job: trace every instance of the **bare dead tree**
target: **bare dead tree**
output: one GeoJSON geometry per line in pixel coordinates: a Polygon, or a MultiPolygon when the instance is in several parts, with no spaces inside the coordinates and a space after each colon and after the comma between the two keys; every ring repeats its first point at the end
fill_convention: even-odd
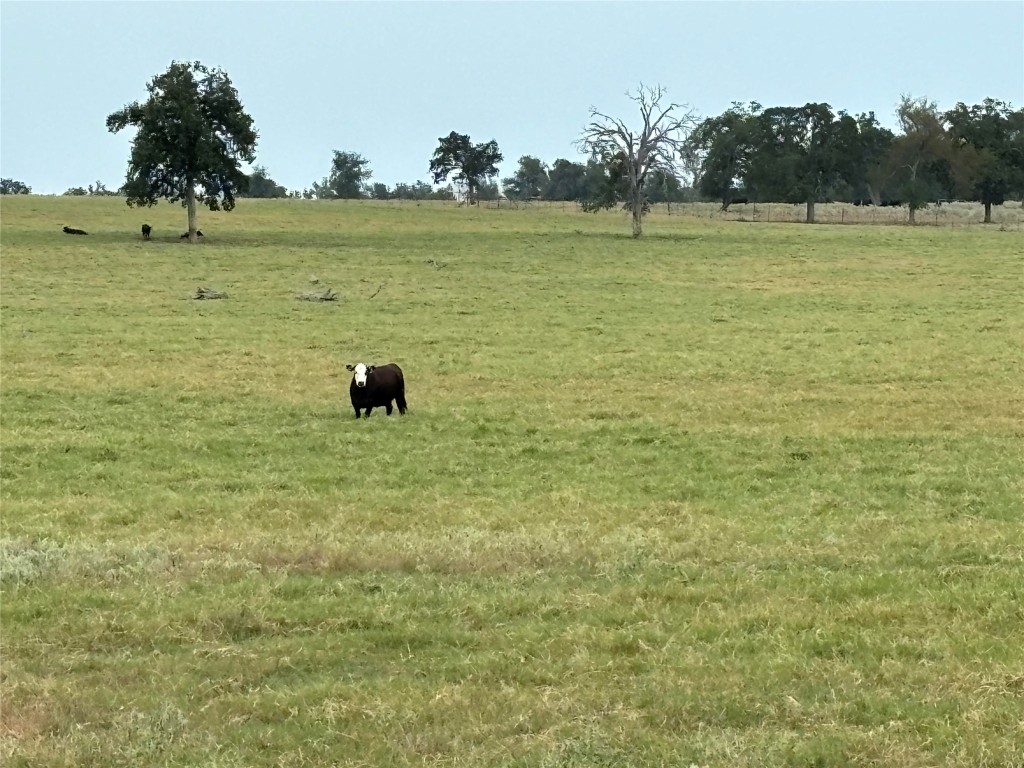
{"type": "MultiPolygon", "coordinates": [[[[649,206],[644,186],[649,174],[657,169],[677,177],[685,170],[685,140],[690,130],[696,125],[697,117],[695,110],[686,104],[664,103],[667,91],[661,86],[648,87],[641,83],[637,91],[625,94],[639,106],[643,125],[637,132],[629,128],[624,120],[605,114],[592,107],[590,111],[591,121],[576,144],[582,152],[598,157],[613,170],[613,179],[621,173],[626,191],[625,208],[632,212],[632,234],[635,239],[642,235],[642,217],[649,206]]],[[[610,207],[619,201],[617,195],[611,193],[593,207],[610,207]]]]}

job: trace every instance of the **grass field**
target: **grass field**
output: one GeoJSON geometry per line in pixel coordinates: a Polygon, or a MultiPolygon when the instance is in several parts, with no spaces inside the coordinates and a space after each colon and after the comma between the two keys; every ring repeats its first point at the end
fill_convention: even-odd
{"type": "Polygon", "coordinates": [[[1024,257],[1019,229],[755,224],[653,214],[636,242],[622,213],[244,200],[233,213],[201,214],[202,242],[179,243],[185,215],[174,205],[131,211],[120,199],[3,198],[0,339],[2,464],[0,759],[8,766],[1024,766],[1024,257]],[[406,373],[410,413],[356,421],[348,403],[346,362],[399,362],[406,373]],[[342,296],[335,304],[298,301],[295,294],[330,287],[342,296]],[[198,285],[226,291],[223,301],[192,301],[198,285]],[[62,235],[63,224],[89,230],[88,238],[62,235]],[[137,234],[144,220],[155,226],[150,243],[137,234]]]}

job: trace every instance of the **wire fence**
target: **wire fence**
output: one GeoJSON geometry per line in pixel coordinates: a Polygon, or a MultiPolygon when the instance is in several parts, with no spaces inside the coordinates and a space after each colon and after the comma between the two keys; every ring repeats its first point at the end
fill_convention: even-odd
{"type": "MultiPolygon", "coordinates": [[[[806,219],[806,204],[758,203],[733,204],[724,212],[718,202],[692,202],[688,203],[658,203],[651,206],[648,217],[686,217],[715,221],[728,221],[754,223],[804,223],[806,219]]],[[[984,208],[981,203],[958,201],[932,202],[915,212],[915,225],[922,226],[957,227],[992,226],[1006,230],[1024,230],[1024,207],[1020,201],[1011,201],[992,207],[990,224],[984,224],[984,208]]],[[[815,223],[839,225],[909,225],[909,209],[905,206],[860,206],[849,203],[817,203],[815,207],[815,223]]],[[[478,208],[522,213],[554,211],[585,213],[577,201],[549,201],[543,200],[515,201],[503,198],[496,200],[480,200],[478,208]]],[[[466,203],[455,200],[433,201],[396,200],[385,201],[357,201],[364,203],[404,206],[419,205],[450,207],[465,207],[466,203]]]]}
{"type": "MultiPolygon", "coordinates": [[[[683,216],[710,220],[761,223],[804,223],[806,219],[806,204],[768,203],[733,204],[724,212],[719,203],[691,203],[652,204],[650,214],[657,216],[683,216]]],[[[909,225],[909,209],[904,206],[859,206],[848,203],[819,203],[815,205],[814,218],[816,224],[887,225],[909,225]]],[[[941,204],[933,203],[915,212],[915,225],[959,227],[979,226],[984,224],[984,208],[982,204],[969,202],[946,202],[941,204]]],[[[1009,229],[1024,229],[1024,209],[1020,202],[1015,201],[992,207],[991,224],[1009,229]]],[[[550,208],[582,211],[578,203],[571,201],[533,201],[525,204],[503,200],[480,203],[486,207],[524,210],[550,208]]]]}

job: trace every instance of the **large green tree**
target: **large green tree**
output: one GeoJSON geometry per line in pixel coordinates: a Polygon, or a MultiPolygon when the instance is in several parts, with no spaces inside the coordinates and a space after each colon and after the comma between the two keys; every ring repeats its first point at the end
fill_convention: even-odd
{"type": "Polygon", "coordinates": [[[758,119],[762,105],[752,102],[748,105],[733,103],[732,107],[721,115],[707,118],[698,124],[687,140],[684,151],[696,171],[696,187],[703,196],[721,200],[723,209],[727,208],[732,200],[739,193],[749,195],[745,188],[751,160],[757,143],[758,119]]]}
{"type": "Polygon", "coordinates": [[[882,184],[884,180],[884,162],[893,139],[893,133],[879,124],[873,112],[852,116],[840,110],[834,126],[833,142],[840,179],[837,183],[838,199],[864,201],[870,200],[875,206],[881,203],[882,184]]]}
{"type": "Polygon", "coordinates": [[[826,201],[843,177],[843,147],[836,117],[827,103],[809,103],[799,107],[774,107],[763,110],[757,117],[758,125],[755,147],[747,174],[747,183],[761,199],[806,204],[806,223],[814,223],[816,202],[826,201]]]}
{"type": "Polygon", "coordinates": [[[529,200],[543,196],[549,183],[548,170],[546,165],[536,157],[526,155],[519,158],[519,167],[514,176],[502,180],[505,195],[510,199],[519,200],[529,200]]]}
{"type": "Polygon", "coordinates": [[[241,169],[241,161],[252,163],[258,135],[227,74],[218,68],[211,69],[198,62],[180,62],[174,61],[166,72],[153,78],[147,86],[149,97],[144,103],[134,102],[107,116],[106,127],[113,133],[130,126],[137,129],[132,144],[124,192],[129,206],[152,206],[161,198],[180,203],[187,209],[189,240],[196,243],[197,221],[197,203],[206,205],[211,211],[234,209],[236,193],[246,190],[248,179],[241,169]]]}
{"type": "Polygon", "coordinates": [[[334,150],[330,174],[318,183],[313,183],[313,191],[317,198],[324,199],[357,199],[366,196],[366,184],[372,176],[368,160],[358,153],[334,150]]]}
{"type": "Polygon", "coordinates": [[[978,104],[969,107],[963,103],[958,103],[955,108],[946,112],[943,117],[949,127],[949,132],[960,157],[966,153],[975,154],[970,197],[984,204],[984,223],[991,223],[991,205],[1001,205],[1009,194],[1024,192],[1024,109],[1014,110],[1004,102],[989,98],[978,104]]]}
{"type": "Polygon", "coordinates": [[[546,200],[575,201],[583,199],[585,189],[584,182],[586,174],[586,166],[581,163],[571,161],[560,157],[552,165],[548,173],[548,185],[544,195],[546,200]]]}
{"type": "Polygon", "coordinates": [[[955,153],[953,142],[935,102],[903,95],[897,109],[897,117],[902,132],[895,137],[890,147],[886,162],[887,171],[886,187],[908,207],[910,224],[914,224],[916,211],[925,207],[933,200],[959,195],[968,183],[973,164],[966,153],[955,153]]]}
{"type": "Polygon", "coordinates": [[[429,168],[435,184],[441,184],[453,174],[456,183],[465,187],[467,194],[467,201],[470,205],[477,201],[481,187],[498,174],[497,163],[501,162],[503,157],[495,140],[473,145],[469,136],[452,131],[447,137],[440,137],[438,147],[435,151],[430,163],[429,168]]]}
{"type": "Polygon", "coordinates": [[[584,201],[584,209],[591,210],[611,207],[621,202],[631,213],[633,238],[642,236],[642,218],[649,208],[649,198],[645,188],[649,175],[658,170],[675,175],[682,154],[687,133],[695,124],[694,111],[685,105],[665,101],[667,91],[661,86],[647,87],[641,84],[637,91],[626,94],[640,110],[641,125],[634,130],[623,120],[603,113],[594,108],[589,111],[591,119],[577,143],[579,150],[606,164],[608,184],[599,195],[584,201]]]}

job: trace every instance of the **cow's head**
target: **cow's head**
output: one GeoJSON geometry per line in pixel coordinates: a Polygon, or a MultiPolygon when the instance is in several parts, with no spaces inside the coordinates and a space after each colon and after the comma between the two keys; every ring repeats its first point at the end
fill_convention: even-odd
{"type": "Polygon", "coordinates": [[[374,370],[376,366],[359,363],[353,365],[346,365],[346,369],[354,373],[353,379],[357,387],[365,387],[367,382],[367,375],[374,370]]]}

